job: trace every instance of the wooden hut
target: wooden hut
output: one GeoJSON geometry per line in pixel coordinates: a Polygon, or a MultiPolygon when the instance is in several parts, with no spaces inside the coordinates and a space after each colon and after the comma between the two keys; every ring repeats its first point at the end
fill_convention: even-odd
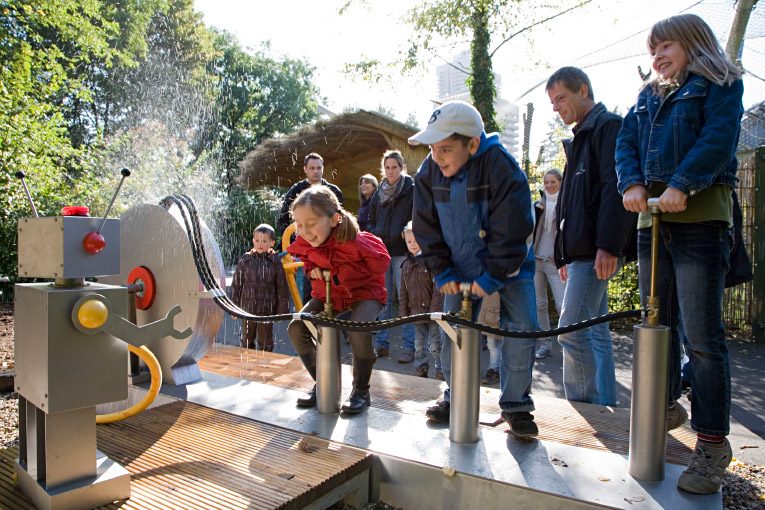
{"type": "Polygon", "coordinates": [[[414,174],[430,150],[425,146],[410,146],[406,140],[417,130],[380,113],[361,110],[356,112],[338,115],[325,120],[320,120],[293,133],[266,140],[247,154],[240,164],[241,176],[240,181],[245,190],[264,185],[273,185],[288,187],[305,177],[303,170],[303,157],[311,152],[319,153],[325,160],[324,178],[340,187],[344,195],[346,208],[355,212],[359,206],[357,186],[360,176],[367,173],[380,177],[380,159],[387,149],[399,149],[404,156],[410,175],[414,174]]]}

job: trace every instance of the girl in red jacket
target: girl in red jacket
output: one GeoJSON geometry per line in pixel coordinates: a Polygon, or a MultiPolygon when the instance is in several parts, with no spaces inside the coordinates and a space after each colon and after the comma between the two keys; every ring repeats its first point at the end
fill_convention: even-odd
{"type": "MultiPolygon", "coordinates": [[[[368,232],[361,232],[354,216],[344,210],[331,190],[324,186],[313,186],[301,193],[292,204],[291,213],[297,228],[298,237],[288,248],[288,252],[304,261],[304,270],[311,280],[312,289],[311,298],[301,311],[315,314],[323,309],[326,293],[326,285],[321,272],[328,269],[331,274],[331,297],[334,309],[338,312],[350,311],[350,321],[373,321],[386,303],[385,274],[390,263],[390,257],[382,241],[368,232]]],[[[342,407],[343,412],[356,415],[370,405],[369,383],[375,358],[371,332],[349,332],[349,338],[353,354],[353,391],[342,407]]],[[[288,334],[292,344],[310,375],[316,379],[316,342],[302,321],[293,319],[288,326],[288,334]]],[[[315,386],[307,395],[296,400],[299,407],[312,407],[316,405],[315,386]]]]}

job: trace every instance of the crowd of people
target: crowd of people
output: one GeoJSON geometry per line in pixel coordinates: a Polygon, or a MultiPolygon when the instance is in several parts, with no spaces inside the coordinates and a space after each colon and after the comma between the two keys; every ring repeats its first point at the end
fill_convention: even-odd
{"type": "MultiPolygon", "coordinates": [[[[729,441],[730,373],[722,316],[722,296],[730,260],[737,162],[735,155],[742,109],[742,73],[726,56],[708,25],[696,15],[682,14],[657,22],[649,32],[648,49],[653,61],[653,79],[647,80],[624,119],[596,101],[592,83],[581,69],[565,66],[551,75],[545,87],[553,109],[573,131],[573,138],[564,142],[565,170],[548,169],[538,199],[532,203],[527,177],[495,133],[486,133],[481,115],[471,104],[455,100],[436,107],[423,130],[409,138],[409,144],[429,146],[430,152],[412,178],[400,151],[388,150],[381,159],[380,180],[368,173],[359,179],[359,219],[344,209],[342,192],[322,178],[323,160],[316,152],[305,156],[305,178],[288,191],[277,227],[280,232],[294,221],[298,235],[287,251],[304,262],[306,284],[304,312],[320,312],[327,291],[322,273],[329,270],[333,307],[360,322],[428,312],[455,312],[461,308],[460,284],[469,283],[474,302],[474,320],[500,328],[527,331],[550,328],[548,286],[562,327],[608,313],[608,282],[629,260],[638,259],[641,302],[647,303],[650,279],[652,218],[646,200],[656,197],[661,211],[658,290],[661,323],[671,331],[667,430],[679,427],[687,420],[687,411],[677,402],[681,391],[681,359],[686,353],[691,391],[691,425],[698,439],[689,465],[676,483],[681,490],[701,494],[717,492],[732,455],[729,441]]],[[[555,338],[487,339],[490,361],[484,384],[499,384],[501,413],[515,437],[532,438],[538,434],[531,391],[534,360],[547,357],[555,347],[555,338]]],[[[562,350],[564,391],[568,400],[611,406],[617,405],[613,348],[607,322],[559,335],[556,342],[562,350]]],[[[241,258],[234,278],[233,299],[248,311],[262,315],[287,311],[284,275],[273,249],[275,229],[262,224],[253,231],[253,249],[241,258]]],[[[403,326],[400,363],[414,362],[417,376],[443,378],[447,384],[443,395],[425,414],[432,422],[450,422],[451,343],[433,322],[403,326]]],[[[370,404],[369,382],[376,358],[391,355],[388,329],[375,333],[349,332],[353,357],[353,389],[341,411],[350,414],[362,413],[370,404]]],[[[288,327],[289,339],[310,375],[316,378],[316,341],[301,320],[293,320],[288,327]]],[[[241,346],[273,349],[271,328],[245,326],[241,346]]],[[[301,407],[316,406],[315,388],[296,402],[301,407]]]]}

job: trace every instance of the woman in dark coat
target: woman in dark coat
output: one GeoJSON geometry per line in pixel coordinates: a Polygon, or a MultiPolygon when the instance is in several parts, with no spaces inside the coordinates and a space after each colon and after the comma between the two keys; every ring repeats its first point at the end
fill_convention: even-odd
{"type": "MultiPolygon", "coordinates": [[[[381,161],[382,179],[378,188],[371,200],[367,230],[382,239],[391,257],[391,263],[385,279],[388,292],[387,304],[379,319],[395,318],[397,309],[396,303],[401,280],[401,267],[408,252],[403,236],[403,230],[412,217],[414,180],[406,172],[406,165],[400,150],[389,150],[384,153],[381,161]]],[[[414,362],[414,328],[412,324],[402,326],[403,351],[397,360],[402,363],[414,362]]],[[[378,357],[389,356],[389,328],[376,333],[375,342],[375,350],[378,357]]]]}

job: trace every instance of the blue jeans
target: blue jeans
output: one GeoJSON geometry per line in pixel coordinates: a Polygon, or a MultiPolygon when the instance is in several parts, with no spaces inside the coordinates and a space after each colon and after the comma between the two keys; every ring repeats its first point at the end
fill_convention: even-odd
{"type": "MultiPolygon", "coordinates": [[[[499,370],[501,391],[499,405],[503,411],[513,412],[534,411],[534,403],[530,396],[534,358],[535,338],[507,338],[499,341],[501,354],[499,370]]],[[[507,285],[498,291],[500,295],[500,327],[504,329],[529,331],[538,329],[535,302],[535,294],[533,278],[512,278],[507,285]]],[[[450,386],[451,376],[451,356],[452,342],[446,335],[442,334],[441,362],[445,380],[450,386]]],[[[444,312],[455,312],[461,309],[461,294],[449,294],[445,296],[444,312]]],[[[480,300],[474,300],[474,320],[476,320],[480,305],[480,300]]],[[[444,391],[444,401],[450,401],[450,392],[448,388],[444,391]]]]}
{"type": "MultiPolygon", "coordinates": [[[[567,400],[613,406],[616,402],[616,388],[615,371],[612,342],[608,323],[603,323],[584,329],[559,335],[558,339],[563,351],[563,376],[564,388],[567,400]]],[[[608,280],[598,280],[594,267],[594,259],[583,261],[573,261],[567,265],[568,276],[559,323],[559,327],[567,326],[588,319],[606,314],[608,310],[608,280]]],[[[617,267],[617,273],[622,264],[621,260],[617,267]]]]}
{"type": "Polygon", "coordinates": [[[434,359],[434,367],[437,371],[442,370],[440,357],[441,345],[440,327],[433,321],[428,323],[418,323],[414,324],[415,334],[415,362],[417,367],[428,364],[430,354],[432,354],[434,359]]]}
{"type": "MultiPolygon", "coordinates": [[[[380,320],[392,319],[398,317],[396,305],[398,302],[398,294],[401,278],[401,265],[407,257],[404,256],[394,256],[385,275],[385,281],[387,293],[387,302],[385,307],[379,317],[380,320]]],[[[415,352],[415,331],[414,324],[410,323],[402,326],[403,351],[415,352]]],[[[390,330],[386,329],[378,332],[375,336],[375,348],[389,348],[389,340],[390,330]]]]}
{"type": "MultiPolygon", "coordinates": [[[[669,402],[677,400],[681,394],[681,339],[689,358],[691,387],[691,426],[695,431],[712,435],[727,435],[729,431],[730,399],[731,392],[729,359],[722,318],[722,302],[725,276],[729,268],[730,240],[727,227],[720,222],[690,224],[662,223],[660,229],[657,288],[659,300],[659,322],[671,328],[671,343],[669,373],[669,402]]],[[[638,234],[639,270],[641,301],[645,304],[650,288],[650,229],[641,229],[638,234]]]]}

